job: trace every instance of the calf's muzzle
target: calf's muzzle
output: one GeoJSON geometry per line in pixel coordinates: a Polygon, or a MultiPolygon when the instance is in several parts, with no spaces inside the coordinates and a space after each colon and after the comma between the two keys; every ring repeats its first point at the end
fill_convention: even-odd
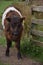
{"type": "Polygon", "coordinates": [[[12,32],[12,35],[17,36],[20,34],[17,32],[12,32]]]}

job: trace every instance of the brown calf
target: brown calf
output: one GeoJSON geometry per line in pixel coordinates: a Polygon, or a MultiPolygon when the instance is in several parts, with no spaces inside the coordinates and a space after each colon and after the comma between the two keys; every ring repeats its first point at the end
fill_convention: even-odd
{"type": "MultiPolygon", "coordinates": [[[[4,26],[5,26],[4,30],[6,38],[7,43],[6,56],[9,56],[10,46],[11,48],[12,42],[13,41],[17,42],[16,43],[16,47],[18,51],[17,56],[19,60],[21,58],[20,47],[20,41],[23,29],[23,27],[22,23],[25,18],[25,17],[19,15],[21,15],[18,10],[16,11],[15,9],[15,11],[9,8],[11,10],[9,11],[8,11],[5,17],[4,22],[4,26]]],[[[5,14],[4,13],[4,15],[5,15],[5,14]]],[[[2,22],[3,24],[3,21],[2,22]]]]}

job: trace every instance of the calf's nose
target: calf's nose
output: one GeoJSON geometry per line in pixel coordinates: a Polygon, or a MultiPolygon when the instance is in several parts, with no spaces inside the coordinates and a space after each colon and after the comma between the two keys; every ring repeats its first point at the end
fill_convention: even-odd
{"type": "Polygon", "coordinates": [[[17,36],[18,34],[18,32],[15,32],[11,34],[17,36]]]}

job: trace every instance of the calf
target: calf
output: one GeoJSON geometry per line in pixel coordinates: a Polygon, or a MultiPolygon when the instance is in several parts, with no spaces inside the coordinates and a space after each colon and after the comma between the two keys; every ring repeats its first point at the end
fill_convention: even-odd
{"type": "Polygon", "coordinates": [[[17,51],[17,55],[18,59],[23,58],[21,57],[20,48],[20,41],[23,29],[23,27],[22,23],[25,18],[25,17],[22,16],[20,11],[13,6],[12,7],[8,7],[5,11],[2,16],[2,25],[4,30],[7,43],[6,56],[9,56],[10,46],[11,48],[12,42],[13,41],[17,42],[16,43],[16,47],[18,52],[17,51]]]}

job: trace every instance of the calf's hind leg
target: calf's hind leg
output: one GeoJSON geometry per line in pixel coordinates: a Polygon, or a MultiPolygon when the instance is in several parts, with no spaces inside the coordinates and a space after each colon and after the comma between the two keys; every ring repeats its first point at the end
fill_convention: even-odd
{"type": "Polygon", "coordinates": [[[7,47],[6,52],[6,56],[9,56],[10,48],[12,44],[12,42],[11,41],[7,39],[7,47]]]}

